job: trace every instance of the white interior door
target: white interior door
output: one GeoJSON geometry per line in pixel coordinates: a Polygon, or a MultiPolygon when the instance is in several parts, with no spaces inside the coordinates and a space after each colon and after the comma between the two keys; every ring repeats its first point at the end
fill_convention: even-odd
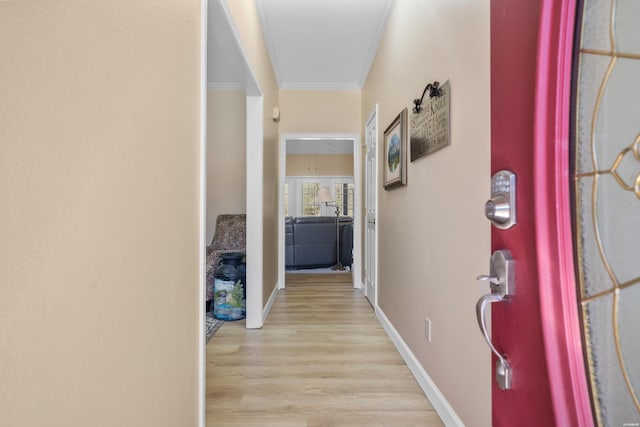
{"type": "Polygon", "coordinates": [[[376,160],[377,134],[377,106],[370,116],[366,124],[365,132],[367,153],[365,167],[366,171],[365,194],[366,227],[365,236],[365,266],[364,270],[365,284],[365,294],[374,308],[376,304],[376,212],[377,186],[377,164],[376,160]]]}

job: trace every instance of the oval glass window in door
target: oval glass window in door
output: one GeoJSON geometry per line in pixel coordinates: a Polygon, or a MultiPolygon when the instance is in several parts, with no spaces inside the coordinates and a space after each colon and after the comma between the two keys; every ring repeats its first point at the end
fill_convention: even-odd
{"type": "Polygon", "coordinates": [[[584,0],[581,5],[576,57],[577,64],[574,88],[573,165],[574,224],[576,233],[575,247],[585,349],[593,406],[597,423],[602,426],[640,425],[640,115],[640,0],[584,0]]]}

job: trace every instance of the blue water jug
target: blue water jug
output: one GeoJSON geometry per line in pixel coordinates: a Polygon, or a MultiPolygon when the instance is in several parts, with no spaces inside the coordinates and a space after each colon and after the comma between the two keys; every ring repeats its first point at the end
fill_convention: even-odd
{"type": "Polygon", "coordinates": [[[223,320],[235,320],[244,319],[246,315],[246,292],[245,288],[246,274],[246,265],[244,261],[245,254],[238,252],[222,254],[222,262],[216,270],[214,278],[214,309],[213,313],[215,318],[223,320]]]}

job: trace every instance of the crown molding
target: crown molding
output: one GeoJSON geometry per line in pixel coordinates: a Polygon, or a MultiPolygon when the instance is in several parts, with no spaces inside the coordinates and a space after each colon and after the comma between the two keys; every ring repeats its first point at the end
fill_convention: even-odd
{"type": "Polygon", "coordinates": [[[279,86],[281,90],[361,90],[361,86],[357,83],[306,83],[290,82],[286,82],[279,86]]]}
{"type": "Polygon", "coordinates": [[[265,16],[263,5],[263,0],[254,0],[256,8],[262,28],[264,41],[267,47],[272,67],[278,86],[282,88],[282,81],[280,68],[278,58],[276,54],[276,50],[272,43],[273,38],[265,16]]]}
{"type": "Polygon", "coordinates": [[[394,0],[388,0],[386,6],[385,10],[379,22],[369,48],[367,54],[362,63],[363,67],[360,74],[359,87],[363,88],[374,60],[386,28],[387,23],[393,4],[394,0]]]}

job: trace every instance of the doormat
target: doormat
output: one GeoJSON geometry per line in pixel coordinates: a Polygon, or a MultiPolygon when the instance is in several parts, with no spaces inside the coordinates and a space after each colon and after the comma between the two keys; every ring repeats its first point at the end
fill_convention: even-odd
{"type": "Polygon", "coordinates": [[[225,321],[216,319],[211,312],[206,314],[206,343],[208,343],[225,321]]]}

